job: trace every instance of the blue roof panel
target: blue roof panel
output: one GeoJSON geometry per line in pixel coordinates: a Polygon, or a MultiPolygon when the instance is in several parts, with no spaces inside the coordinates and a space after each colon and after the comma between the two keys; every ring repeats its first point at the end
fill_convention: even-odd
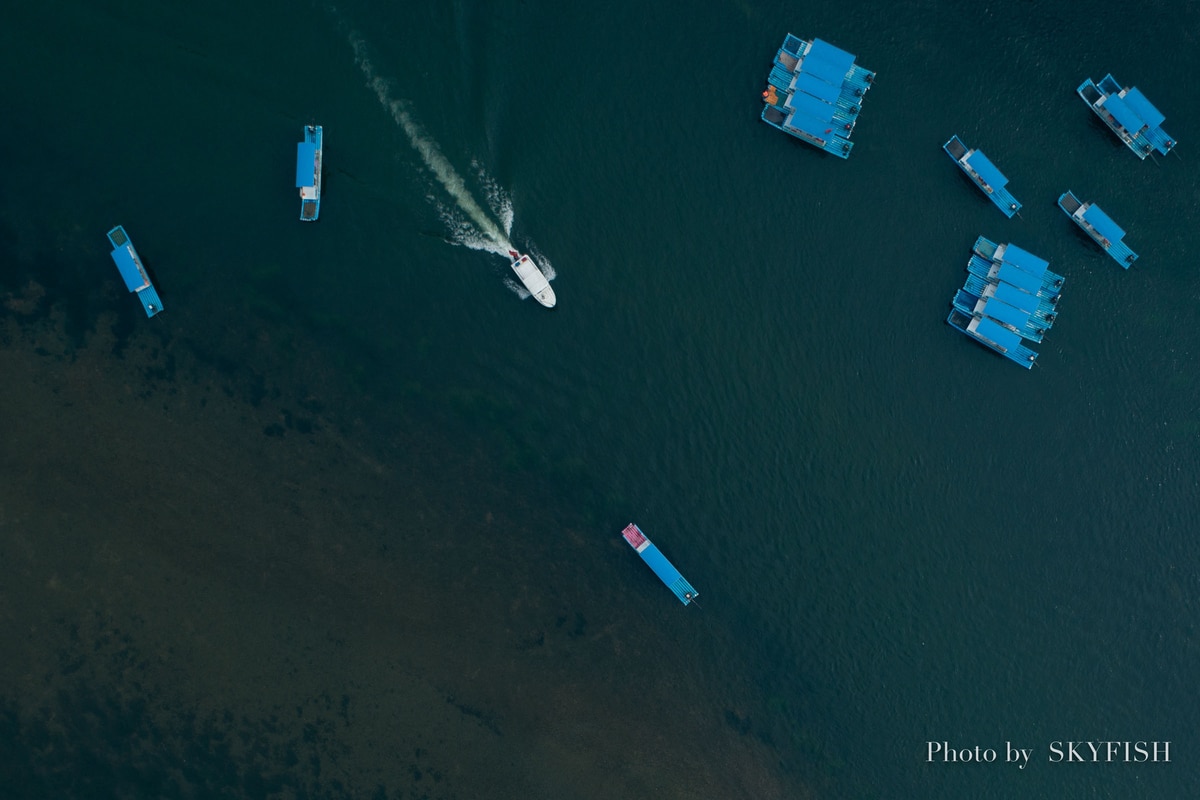
{"type": "Polygon", "coordinates": [[[843,78],[854,63],[856,57],[852,54],[818,38],[814,38],[809,54],[826,63],[835,69],[840,70],[840,74],[843,78]]]}
{"type": "Polygon", "coordinates": [[[1041,279],[1008,263],[1003,263],[997,275],[999,280],[1017,287],[1031,294],[1036,294],[1041,288],[1041,279]]]}
{"type": "Polygon", "coordinates": [[[300,142],[297,146],[296,187],[314,186],[315,181],[315,167],[316,143],[300,142]]]}
{"type": "Polygon", "coordinates": [[[1040,279],[1048,267],[1049,262],[1013,244],[1008,244],[1003,253],[1002,261],[1012,264],[1040,279]]]}
{"type": "Polygon", "coordinates": [[[1020,344],[1022,338],[1015,333],[986,318],[979,320],[976,330],[978,334],[1007,350],[1015,350],[1020,344]]]}
{"type": "Polygon", "coordinates": [[[801,131],[823,141],[828,141],[833,138],[832,123],[828,120],[821,120],[804,113],[794,113],[785,120],[785,126],[801,131]]]}
{"type": "Polygon", "coordinates": [[[992,298],[984,306],[983,312],[986,316],[1019,329],[1024,327],[1028,321],[1030,314],[1016,307],[992,298]]]}
{"type": "Polygon", "coordinates": [[[990,161],[982,152],[977,150],[966,158],[966,163],[981,176],[988,185],[995,189],[1003,188],[1009,181],[990,161]]]}
{"type": "Polygon", "coordinates": [[[809,73],[801,72],[796,76],[795,85],[796,90],[813,96],[829,104],[836,103],[841,93],[840,85],[835,86],[809,73]]]}
{"type": "Polygon", "coordinates": [[[672,565],[653,543],[650,543],[640,554],[644,560],[665,584],[670,586],[682,577],[678,570],[672,565]]]}
{"type": "Polygon", "coordinates": [[[130,245],[112,251],[111,255],[129,291],[136,291],[148,285],[148,280],[141,272],[133,257],[130,245]]]}
{"type": "Polygon", "coordinates": [[[854,61],[854,56],[819,39],[815,39],[809,52],[805,56],[800,65],[800,72],[809,73],[839,88],[843,85],[847,74],[854,61]]]}
{"type": "Polygon", "coordinates": [[[1156,128],[1166,119],[1162,114],[1136,87],[1129,89],[1123,99],[1126,105],[1135,111],[1142,120],[1151,128],[1156,128]]]}
{"type": "Polygon", "coordinates": [[[1127,105],[1122,98],[1115,95],[1110,95],[1101,107],[1110,113],[1122,127],[1131,133],[1137,133],[1145,124],[1141,116],[1132,108],[1127,105]]]}
{"type": "Polygon", "coordinates": [[[797,92],[790,96],[784,106],[814,118],[826,121],[831,125],[836,109],[833,105],[822,101],[810,95],[801,92],[797,92]]]}
{"type": "Polygon", "coordinates": [[[1002,282],[997,285],[994,296],[997,300],[1020,309],[1028,313],[1036,311],[1040,304],[1039,298],[1008,283],[1002,282]]]}
{"type": "Polygon", "coordinates": [[[1100,235],[1113,242],[1122,240],[1126,232],[1097,206],[1093,204],[1083,213],[1083,219],[1093,226],[1100,235]]]}

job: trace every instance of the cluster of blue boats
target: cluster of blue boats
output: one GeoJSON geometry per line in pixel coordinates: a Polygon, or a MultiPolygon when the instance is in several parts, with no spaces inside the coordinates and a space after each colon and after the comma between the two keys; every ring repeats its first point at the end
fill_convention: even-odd
{"type": "MultiPolygon", "coordinates": [[[[995,244],[980,236],[967,266],[968,282],[956,293],[947,322],[955,329],[1029,369],[1038,356],[1026,343],[1040,341],[1055,319],[1064,278],[1048,270],[1048,262],[1012,244],[995,244]]],[[[874,81],[875,74],[857,65],[855,56],[821,40],[805,41],[789,33],[776,55],[763,96],[762,119],[770,125],[840,158],[848,158],[852,147],[849,139],[861,110],[863,97],[874,81]]],[[[1123,87],[1110,73],[1097,83],[1088,78],[1075,90],[1086,104],[1133,153],[1143,160],[1156,153],[1167,155],[1177,142],[1161,128],[1165,116],[1135,87],[1123,87]]],[[[1023,207],[1009,189],[1007,178],[981,150],[970,147],[955,134],[942,147],[973,184],[1010,219],[1023,207]]],[[[1125,270],[1139,258],[1124,241],[1125,231],[1092,201],[1082,201],[1069,189],[1058,198],[1058,207],[1125,270]]]]}
{"type": "Polygon", "coordinates": [[[975,242],[967,267],[968,277],[966,284],[955,295],[947,322],[954,328],[1027,368],[1032,368],[1038,355],[1024,342],[1040,342],[1057,317],[1057,307],[1065,278],[1048,270],[1049,262],[1013,244],[997,244],[981,236],[975,242]]]}

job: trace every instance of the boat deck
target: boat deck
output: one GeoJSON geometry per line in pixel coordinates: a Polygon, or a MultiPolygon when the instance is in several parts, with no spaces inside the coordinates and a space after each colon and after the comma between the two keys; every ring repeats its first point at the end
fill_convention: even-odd
{"type": "Polygon", "coordinates": [[[956,329],[1027,369],[1031,369],[1036,361],[1038,354],[1023,344],[1020,337],[997,324],[991,323],[986,319],[980,320],[955,308],[951,310],[946,322],[956,329]]]}
{"type": "Polygon", "coordinates": [[[153,317],[163,310],[162,302],[140,257],[122,226],[119,225],[108,231],[107,236],[114,249],[110,253],[128,290],[136,295],[142,305],[147,317],[153,317]]]}
{"type": "Polygon", "coordinates": [[[302,203],[300,219],[304,221],[315,221],[319,218],[322,183],[323,137],[323,128],[319,125],[306,125],[304,129],[304,140],[297,144],[296,183],[302,203]]]}
{"type": "Polygon", "coordinates": [[[956,134],[942,146],[956,164],[988,198],[1009,218],[1017,214],[1022,206],[1007,188],[1008,180],[981,151],[967,147],[956,134]]]}
{"type": "Polygon", "coordinates": [[[636,524],[631,523],[622,530],[622,535],[660,579],[684,605],[689,605],[698,597],[698,593],[673,565],[644,534],[636,524]]]}
{"type": "Polygon", "coordinates": [[[1083,203],[1069,190],[1058,199],[1058,205],[1082,231],[1103,248],[1105,252],[1123,268],[1128,269],[1139,257],[1124,241],[1125,232],[1095,204],[1090,202],[1083,203]]]}

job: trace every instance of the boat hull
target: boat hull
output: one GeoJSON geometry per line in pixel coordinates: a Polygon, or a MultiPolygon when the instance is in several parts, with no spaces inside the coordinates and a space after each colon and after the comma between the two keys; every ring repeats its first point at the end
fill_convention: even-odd
{"type": "Polygon", "coordinates": [[[622,531],[623,537],[657,576],[685,606],[694,602],[698,596],[698,592],[680,573],[677,569],[645,535],[635,523],[629,523],[622,531]]]}
{"type": "Polygon", "coordinates": [[[300,218],[303,221],[316,221],[319,217],[322,185],[323,129],[321,125],[306,125],[304,133],[305,139],[297,145],[296,185],[302,202],[300,218]]]}
{"type": "Polygon", "coordinates": [[[538,267],[528,255],[519,255],[511,262],[511,267],[524,286],[539,304],[548,308],[553,308],[556,304],[556,296],[548,281],[538,267]]]}
{"type": "Polygon", "coordinates": [[[153,317],[162,311],[162,302],[140,257],[122,226],[118,225],[111,229],[107,235],[113,249],[110,255],[115,263],[128,290],[136,294],[148,317],[153,317]]]}

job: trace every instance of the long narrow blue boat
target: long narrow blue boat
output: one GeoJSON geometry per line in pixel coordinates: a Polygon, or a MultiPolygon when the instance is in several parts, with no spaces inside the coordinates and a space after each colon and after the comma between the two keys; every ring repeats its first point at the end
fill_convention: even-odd
{"type": "Polygon", "coordinates": [[[957,135],[953,135],[942,147],[959,167],[1007,217],[1012,218],[1022,206],[1007,189],[1008,180],[981,151],[967,147],[957,135]]]}
{"type": "Polygon", "coordinates": [[[853,145],[849,140],[861,109],[863,96],[873,83],[876,74],[855,64],[856,56],[819,39],[805,41],[789,33],[775,58],[766,89],[762,94],[764,105],[761,118],[770,125],[825,151],[844,159],[848,157],[853,145]]]}
{"type": "Polygon", "coordinates": [[[1077,88],[1077,92],[1099,118],[1142,160],[1155,151],[1166,155],[1177,143],[1160,127],[1165,117],[1136,87],[1122,88],[1111,74],[1107,74],[1097,85],[1089,77],[1077,88]]]}
{"type": "Polygon", "coordinates": [[[698,593],[691,585],[644,534],[636,524],[630,523],[623,530],[623,537],[635,550],[684,605],[689,605],[698,597],[698,593]]]}
{"type": "Polygon", "coordinates": [[[297,145],[296,183],[302,203],[300,217],[301,221],[317,221],[320,209],[322,174],[323,130],[321,125],[306,125],[304,131],[304,140],[297,145]]]}
{"type": "Polygon", "coordinates": [[[119,225],[108,231],[107,236],[113,248],[111,255],[129,291],[135,293],[142,304],[148,317],[152,317],[162,311],[162,303],[145,267],[123,227],[119,225]]]}
{"type": "Polygon", "coordinates": [[[1091,238],[1104,249],[1106,253],[1125,269],[1129,268],[1138,257],[1123,240],[1126,232],[1097,206],[1092,202],[1082,202],[1069,190],[1058,198],[1058,206],[1091,238]]]}
{"type": "Polygon", "coordinates": [[[1029,370],[1037,360],[1037,353],[1024,344],[1024,340],[1040,342],[1057,318],[1057,307],[1064,278],[1048,270],[1048,262],[1013,244],[997,244],[981,236],[977,240],[967,266],[968,280],[956,294],[947,321],[952,327],[1029,370]]]}

